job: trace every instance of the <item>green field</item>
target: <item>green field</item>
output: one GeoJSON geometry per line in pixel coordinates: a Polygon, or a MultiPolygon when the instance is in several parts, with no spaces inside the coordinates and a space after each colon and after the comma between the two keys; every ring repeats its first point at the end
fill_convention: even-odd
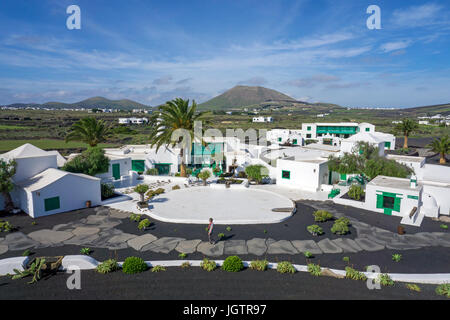
{"type": "MultiPolygon", "coordinates": [[[[41,139],[43,140],[0,140],[0,152],[6,152],[16,148],[24,144],[28,143],[32,144],[37,147],[46,150],[66,149],[75,148],[87,148],[88,146],[87,144],[80,142],[71,142],[65,143],[65,140],[41,139]]],[[[112,147],[117,146],[114,144],[100,144],[99,147],[112,147]]]]}
{"type": "Polygon", "coordinates": [[[30,128],[28,127],[22,126],[8,125],[0,125],[0,130],[26,130],[30,128]]]}

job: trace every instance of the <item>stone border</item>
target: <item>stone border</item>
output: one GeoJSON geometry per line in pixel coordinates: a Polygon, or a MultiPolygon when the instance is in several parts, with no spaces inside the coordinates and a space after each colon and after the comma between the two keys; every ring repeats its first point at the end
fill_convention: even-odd
{"type": "MultiPolygon", "coordinates": [[[[437,284],[450,283],[450,273],[428,274],[414,274],[388,273],[392,280],[398,282],[429,284],[437,284]]],[[[81,270],[94,270],[100,263],[93,258],[88,256],[78,255],[69,255],[64,257],[62,266],[60,268],[61,271],[68,270],[75,266],[81,270]]],[[[148,267],[151,267],[159,265],[165,267],[180,267],[183,263],[188,262],[194,267],[200,267],[202,260],[163,260],[159,261],[145,261],[148,267]]],[[[14,272],[11,270],[16,269],[23,270],[23,268],[27,262],[27,257],[18,257],[0,260],[0,266],[8,266],[11,271],[4,273],[4,269],[0,268],[0,275],[5,275],[14,272]]],[[[339,277],[345,276],[346,270],[332,269],[325,267],[321,267],[322,271],[330,271],[339,277]]],[[[299,272],[308,272],[306,265],[293,264],[294,268],[299,272]]],[[[375,279],[378,277],[379,273],[363,272],[368,279],[375,279]]],[[[268,262],[268,268],[276,270],[278,263],[268,262]]],[[[219,267],[223,265],[224,260],[215,260],[216,264],[219,267]]],[[[251,261],[243,261],[244,267],[249,267],[251,261]]],[[[119,266],[122,266],[123,262],[118,262],[119,266]]]]}

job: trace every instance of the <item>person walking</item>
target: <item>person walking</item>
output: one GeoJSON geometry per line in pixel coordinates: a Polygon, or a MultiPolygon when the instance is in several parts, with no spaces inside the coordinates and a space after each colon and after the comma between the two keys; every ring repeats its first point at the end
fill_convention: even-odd
{"type": "Polygon", "coordinates": [[[213,226],[214,228],[213,218],[210,218],[209,220],[208,231],[208,235],[209,243],[211,244],[215,244],[215,242],[212,238],[213,226]]]}

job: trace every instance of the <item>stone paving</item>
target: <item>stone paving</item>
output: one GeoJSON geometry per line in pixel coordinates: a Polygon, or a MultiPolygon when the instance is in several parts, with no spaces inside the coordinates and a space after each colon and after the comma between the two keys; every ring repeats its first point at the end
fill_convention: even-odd
{"type": "MultiPolygon", "coordinates": [[[[315,255],[347,252],[354,253],[364,251],[377,251],[385,249],[408,250],[431,246],[437,246],[450,247],[450,233],[442,232],[422,232],[414,234],[400,235],[362,222],[350,217],[351,224],[357,230],[357,237],[353,239],[346,238],[311,240],[281,240],[258,238],[247,240],[232,239],[211,244],[199,239],[189,239],[169,237],[158,238],[150,233],[134,234],[126,233],[116,228],[123,220],[129,217],[128,213],[105,207],[97,207],[94,214],[79,220],[57,225],[50,229],[44,229],[32,232],[27,235],[21,232],[10,233],[0,238],[0,255],[10,251],[22,251],[33,248],[56,247],[66,245],[75,245],[96,248],[106,248],[112,250],[131,248],[138,251],[151,251],[161,253],[169,253],[173,251],[189,254],[199,252],[207,256],[217,257],[224,255],[244,255],[249,254],[260,256],[267,254],[301,254],[308,251],[315,255]]],[[[325,209],[331,212],[338,218],[344,215],[331,206],[325,205],[325,209]]],[[[324,210],[324,205],[319,208],[324,210]]]]}

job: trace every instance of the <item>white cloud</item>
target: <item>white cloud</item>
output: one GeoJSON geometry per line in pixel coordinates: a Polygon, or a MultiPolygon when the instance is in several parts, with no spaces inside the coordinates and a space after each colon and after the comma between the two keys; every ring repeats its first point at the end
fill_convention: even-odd
{"type": "Polygon", "coordinates": [[[438,5],[431,3],[418,6],[413,6],[406,9],[399,9],[394,11],[392,17],[395,23],[400,26],[408,27],[423,26],[432,24],[436,23],[436,19],[442,7],[438,5]]]}
{"type": "Polygon", "coordinates": [[[387,53],[388,52],[404,49],[408,47],[412,44],[412,41],[408,40],[404,40],[406,41],[402,41],[390,42],[386,43],[380,46],[380,49],[387,53]]]}

